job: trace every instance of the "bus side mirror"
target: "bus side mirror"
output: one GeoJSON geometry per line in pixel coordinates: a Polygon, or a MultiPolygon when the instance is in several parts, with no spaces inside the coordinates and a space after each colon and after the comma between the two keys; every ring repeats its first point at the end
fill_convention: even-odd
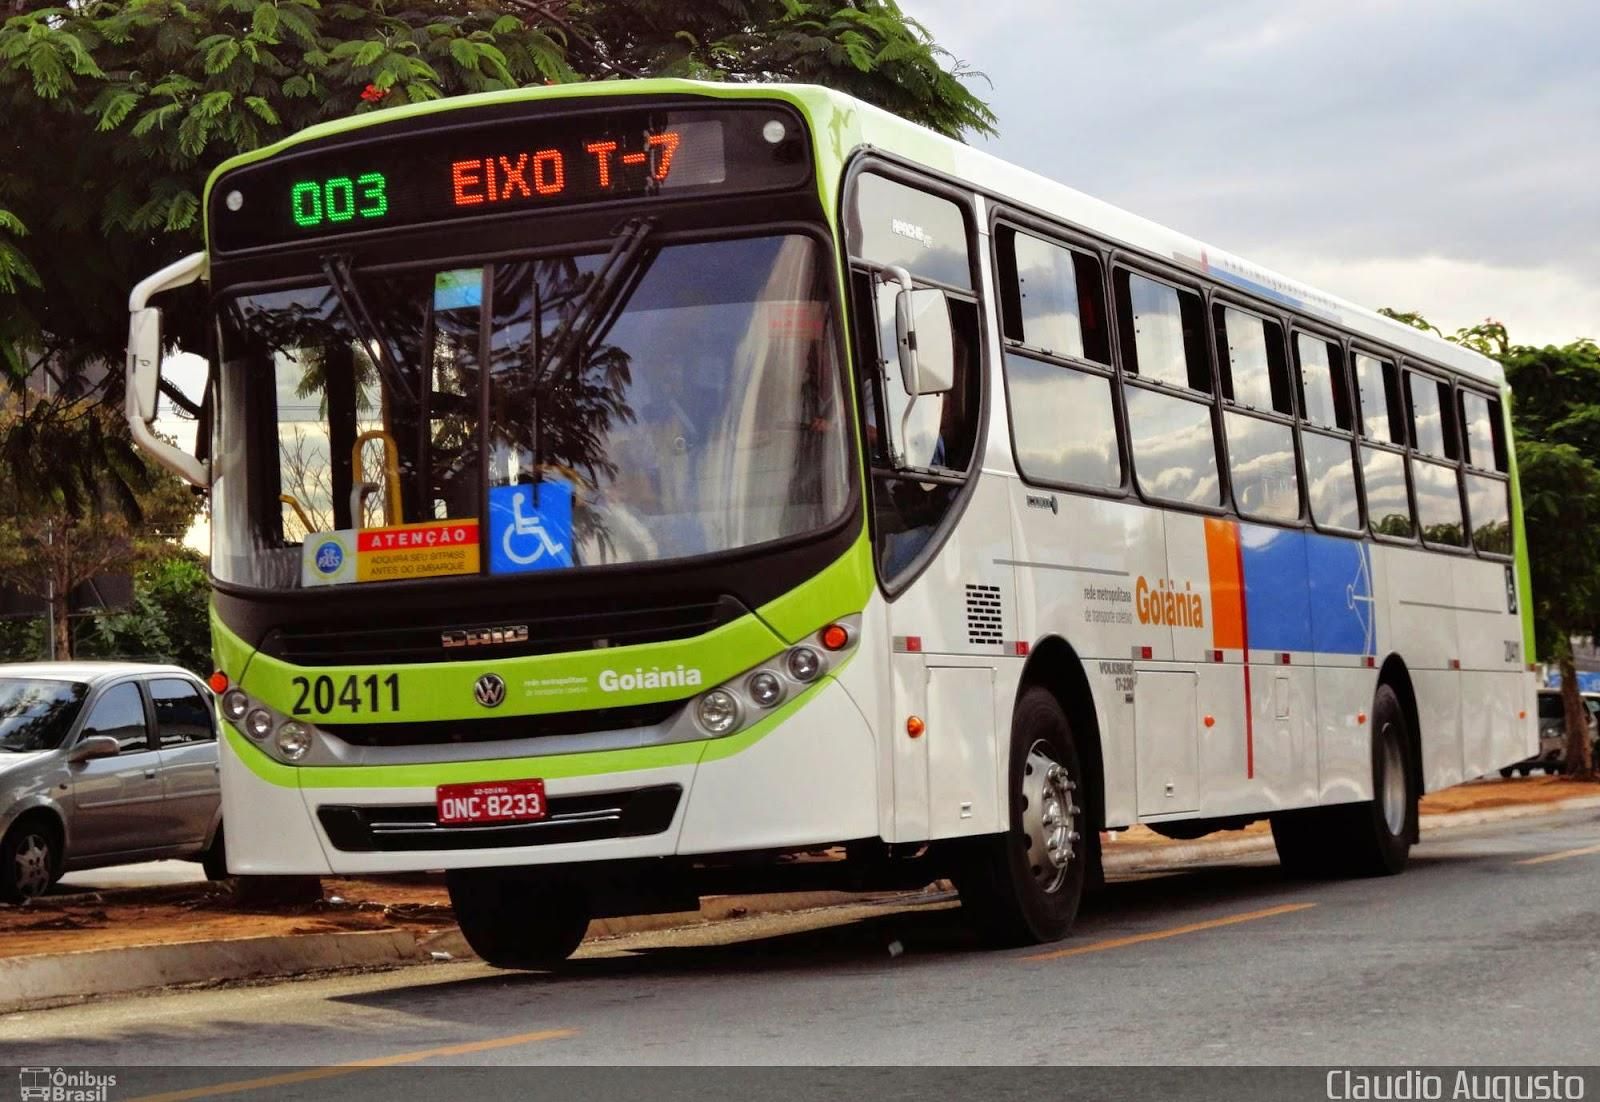
{"type": "Polygon", "coordinates": [[[896,298],[896,334],[903,386],[909,396],[941,394],[953,389],[955,371],[953,330],[946,296],[942,290],[923,288],[900,291],[896,298]]]}
{"type": "Polygon", "coordinates": [[[137,284],[129,298],[129,337],[125,375],[125,414],[134,442],[157,462],[193,485],[204,488],[210,485],[210,464],[176,447],[155,433],[151,425],[157,414],[162,357],[161,316],[159,309],[147,305],[150,298],[160,292],[184,286],[204,277],[206,270],[205,253],[195,253],[164,268],[137,284]]]}
{"type": "Polygon", "coordinates": [[[160,310],[152,306],[130,312],[127,383],[131,402],[140,419],[148,423],[156,417],[162,354],[161,349],[162,318],[160,310]]]}

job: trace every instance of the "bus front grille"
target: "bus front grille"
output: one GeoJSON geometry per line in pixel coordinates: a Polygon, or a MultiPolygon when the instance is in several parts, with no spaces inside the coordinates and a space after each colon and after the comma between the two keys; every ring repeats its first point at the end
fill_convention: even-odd
{"type": "Polygon", "coordinates": [[[434,804],[372,806],[322,805],[316,814],[332,845],[342,852],[389,852],[494,848],[544,845],[643,836],[661,833],[670,827],[683,791],[679,785],[666,785],[618,792],[549,797],[549,817],[539,821],[495,824],[439,826],[434,804]]]}
{"type": "Polygon", "coordinates": [[[702,635],[749,613],[743,604],[729,596],[683,603],[609,609],[592,601],[563,605],[541,600],[536,611],[521,609],[512,601],[495,610],[492,622],[465,610],[403,610],[403,622],[338,629],[294,625],[275,628],[261,642],[262,653],[301,667],[397,665],[560,653],[669,641],[702,635]]]}
{"type": "Polygon", "coordinates": [[[352,745],[387,747],[473,743],[622,731],[666,725],[685,705],[684,699],[629,706],[523,716],[485,716],[459,720],[349,724],[318,723],[319,730],[352,745]]]}

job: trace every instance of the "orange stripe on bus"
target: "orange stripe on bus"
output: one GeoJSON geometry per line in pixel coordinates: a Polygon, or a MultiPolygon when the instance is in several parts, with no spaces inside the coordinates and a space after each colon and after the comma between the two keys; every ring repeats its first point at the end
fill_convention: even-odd
{"type": "Polygon", "coordinates": [[[1217,518],[1205,518],[1206,547],[1213,616],[1213,646],[1218,649],[1239,650],[1245,647],[1244,597],[1238,527],[1233,521],[1217,518]]]}

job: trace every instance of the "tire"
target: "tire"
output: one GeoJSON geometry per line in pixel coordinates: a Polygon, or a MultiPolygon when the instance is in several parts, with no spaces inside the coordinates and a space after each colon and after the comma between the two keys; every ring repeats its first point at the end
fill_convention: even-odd
{"type": "Polygon", "coordinates": [[[974,839],[959,857],[953,876],[967,917],[986,942],[1002,947],[1061,940],[1070,930],[1080,907],[1098,839],[1087,820],[1084,797],[1086,780],[1070,725],[1054,694],[1037,685],[1023,690],[1014,712],[1008,758],[1009,830],[1005,835],[974,839]]]}
{"type": "Polygon", "coordinates": [[[50,822],[39,814],[33,814],[20,820],[12,826],[0,844],[0,902],[16,904],[46,893],[60,876],[64,854],[59,833],[50,822]]]}
{"type": "Polygon", "coordinates": [[[483,961],[500,969],[551,970],[562,964],[580,945],[590,922],[590,904],[583,887],[569,878],[513,869],[448,870],[447,885],[455,916],[467,942],[483,961]]]}
{"type": "Polygon", "coordinates": [[[234,897],[240,905],[252,907],[277,907],[306,905],[319,902],[323,896],[321,879],[314,875],[243,875],[232,878],[234,897]]]}
{"type": "Polygon", "coordinates": [[[224,827],[220,823],[211,843],[201,855],[200,862],[207,879],[211,881],[220,881],[228,879],[229,875],[226,859],[224,827]]]}
{"type": "Polygon", "coordinates": [[[1513,768],[1508,766],[1509,767],[1504,767],[1499,770],[1499,775],[1503,778],[1510,778],[1514,772],[1513,768]]]}
{"type": "Polygon", "coordinates": [[[1408,759],[1409,735],[1404,712],[1394,691],[1389,685],[1379,685],[1372,709],[1372,736],[1373,800],[1280,813],[1271,818],[1275,846],[1285,872],[1294,876],[1325,877],[1394,875],[1404,870],[1417,829],[1417,800],[1408,759]]]}
{"type": "Polygon", "coordinates": [[[1516,771],[1520,777],[1528,777],[1531,771],[1531,767],[1527,766],[1518,766],[1516,771]]]}

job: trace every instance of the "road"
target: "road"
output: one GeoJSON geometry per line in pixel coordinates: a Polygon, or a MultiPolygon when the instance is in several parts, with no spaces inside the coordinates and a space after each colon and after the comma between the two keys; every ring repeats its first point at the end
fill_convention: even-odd
{"type": "MultiPolygon", "coordinates": [[[[953,903],[784,916],[591,944],[565,975],[507,974],[469,961],[266,986],[168,993],[0,1018],[0,1064],[220,1065],[182,1082],[231,1083],[255,1067],[374,1061],[391,1064],[877,1064],[1076,1063],[1090,1064],[1593,1063],[1600,953],[1600,812],[1586,810],[1427,837],[1399,879],[1312,883],[1286,881],[1271,859],[1204,867],[1113,883],[1090,903],[1070,941],[1031,950],[985,952],[970,942],[953,903]]],[[[342,1069],[341,1096],[379,1097],[358,1084],[373,1073],[342,1069]]]]}

